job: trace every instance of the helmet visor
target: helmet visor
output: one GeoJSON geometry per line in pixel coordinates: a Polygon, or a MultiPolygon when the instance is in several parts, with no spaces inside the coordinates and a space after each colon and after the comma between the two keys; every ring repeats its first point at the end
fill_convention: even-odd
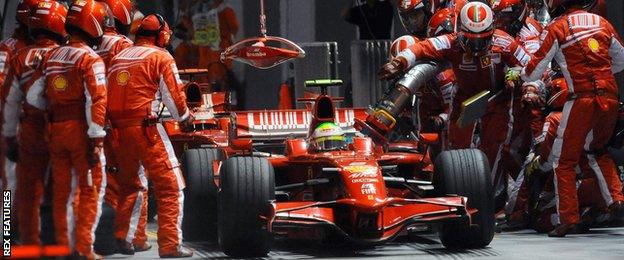
{"type": "Polygon", "coordinates": [[[399,12],[400,19],[402,24],[406,30],[412,34],[417,35],[425,33],[427,23],[428,21],[427,17],[427,13],[425,12],[424,8],[419,8],[412,10],[403,12],[399,12]]]}
{"type": "Polygon", "coordinates": [[[344,149],[347,145],[344,136],[333,136],[329,137],[324,137],[318,138],[313,141],[313,147],[318,151],[331,151],[344,149]]]}
{"type": "Polygon", "coordinates": [[[444,34],[448,34],[454,32],[454,28],[450,17],[449,19],[445,19],[439,26],[434,28],[430,28],[428,32],[428,37],[434,37],[439,36],[444,34]]]}
{"type": "Polygon", "coordinates": [[[464,47],[474,53],[477,53],[485,51],[490,47],[492,39],[493,34],[485,35],[475,35],[468,33],[462,31],[461,34],[462,34],[461,41],[464,47]]]}

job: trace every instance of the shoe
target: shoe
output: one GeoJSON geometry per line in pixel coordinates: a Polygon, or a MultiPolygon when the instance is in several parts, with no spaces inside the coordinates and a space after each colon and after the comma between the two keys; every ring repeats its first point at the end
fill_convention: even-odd
{"type": "Polygon", "coordinates": [[[100,260],[104,259],[101,255],[95,254],[97,253],[92,252],[89,254],[82,254],[76,251],[70,255],[69,259],[89,260],[100,260]]]}
{"type": "Polygon", "coordinates": [[[152,245],[150,243],[146,242],[141,245],[134,244],[134,252],[142,252],[150,250],[152,247],[152,245]]]}
{"type": "Polygon", "coordinates": [[[564,237],[568,234],[571,234],[578,233],[576,224],[561,224],[547,234],[550,237],[564,237]]]}
{"type": "Polygon", "coordinates": [[[121,239],[117,239],[116,244],[117,242],[117,252],[124,255],[133,255],[135,254],[135,250],[134,246],[130,243],[126,241],[121,239]]]}
{"type": "Polygon", "coordinates": [[[179,251],[175,252],[170,254],[160,255],[161,258],[181,258],[192,257],[193,255],[193,251],[183,247],[181,247],[179,251]]]}
{"type": "Polygon", "coordinates": [[[614,201],[608,208],[609,212],[614,220],[624,220],[624,202],[622,201],[614,201]]]}

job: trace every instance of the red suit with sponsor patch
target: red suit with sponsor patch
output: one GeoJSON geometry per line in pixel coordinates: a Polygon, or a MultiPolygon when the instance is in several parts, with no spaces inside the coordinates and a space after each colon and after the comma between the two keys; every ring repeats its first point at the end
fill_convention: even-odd
{"type": "Polygon", "coordinates": [[[444,60],[448,61],[453,65],[453,69],[457,82],[457,88],[452,107],[457,109],[453,109],[450,116],[449,140],[451,149],[467,148],[471,146],[474,126],[459,128],[456,123],[460,115],[460,108],[462,102],[484,90],[489,90],[493,93],[501,92],[488,106],[486,114],[482,119],[481,146],[494,170],[500,159],[501,144],[508,142],[509,123],[511,93],[504,89],[504,66],[516,66],[523,65],[528,59],[526,52],[512,37],[502,31],[496,30],[493,35],[492,44],[489,48],[487,56],[474,56],[466,52],[461,46],[456,34],[449,34],[427,39],[412,46],[407,50],[397,55],[406,59],[409,67],[417,60],[425,59],[444,60]]]}
{"type": "Polygon", "coordinates": [[[105,115],[106,95],[105,66],[100,57],[83,42],[70,41],[69,45],[52,50],[43,63],[44,73],[43,81],[49,101],[50,125],[50,149],[52,165],[52,174],[54,181],[53,196],[55,228],[57,243],[63,245],[69,245],[73,235],[70,227],[76,224],[75,239],[76,250],[85,255],[92,251],[93,233],[99,217],[106,181],[103,173],[104,159],[102,154],[101,161],[92,166],[88,161],[88,151],[90,139],[102,138],[106,135],[103,129],[105,115]],[[71,214],[73,199],[77,192],[76,186],[80,189],[77,210],[75,217],[71,214]],[[72,171],[77,179],[77,185],[72,178],[72,171]]]}
{"type": "MultiPolygon", "coordinates": [[[[150,174],[149,178],[152,182],[158,205],[158,236],[159,252],[160,256],[175,254],[181,251],[182,240],[181,225],[184,196],[182,190],[185,186],[176,156],[170,141],[163,127],[157,120],[162,102],[167,108],[172,117],[179,121],[189,120],[190,113],[174,59],[166,50],[153,44],[153,37],[139,36],[135,46],[126,49],[113,58],[108,72],[109,86],[109,115],[114,131],[124,147],[117,152],[121,172],[119,180],[121,197],[116,222],[115,237],[130,243],[132,229],[137,225],[133,221],[139,213],[135,210],[146,198],[143,193],[144,189],[140,184],[146,177],[138,171],[141,164],[150,174]]],[[[156,16],[152,15],[145,18],[139,32],[143,30],[156,31],[158,27],[146,29],[145,24],[155,23],[156,16]]]]}
{"type": "Polygon", "coordinates": [[[27,84],[45,56],[51,50],[59,46],[57,41],[64,42],[67,35],[64,28],[64,21],[68,10],[62,5],[55,2],[41,2],[30,17],[30,28],[32,36],[37,38],[36,43],[18,51],[12,60],[7,80],[10,89],[6,99],[3,115],[4,120],[2,134],[4,138],[17,138],[19,145],[19,160],[16,167],[17,179],[16,197],[20,204],[17,212],[22,242],[27,245],[40,245],[40,219],[39,209],[43,200],[45,179],[49,164],[49,157],[47,137],[46,102],[43,96],[44,90],[41,86],[37,88],[27,84]]]}
{"type": "Polygon", "coordinates": [[[621,71],[624,65],[624,49],[617,33],[607,20],[597,15],[573,8],[549,24],[542,35],[543,39],[542,45],[525,68],[522,76],[525,81],[537,80],[547,68],[551,60],[557,61],[566,80],[570,94],[569,99],[564,105],[561,120],[549,159],[552,163],[555,176],[555,185],[559,195],[557,203],[561,224],[574,224],[579,222],[576,186],[576,175],[574,169],[577,166],[583,150],[594,155],[589,158],[589,163],[596,171],[597,179],[603,192],[609,193],[606,199],[608,205],[623,200],[621,183],[618,178],[614,163],[605,147],[613,131],[618,114],[618,90],[613,73],[621,71]]]}
{"type": "Polygon", "coordinates": [[[102,31],[106,13],[106,6],[97,2],[88,0],[74,2],[70,8],[66,21],[66,26],[73,39],[65,46],[49,51],[41,64],[42,71],[36,72],[31,80],[33,84],[32,88],[44,88],[48,101],[50,154],[53,183],[53,213],[56,241],[59,245],[69,246],[79,255],[89,259],[100,258],[93,251],[94,234],[99,219],[106,181],[103,169],[105,162],[104,156],[101,152],[102,141],[106,133],[103,128],[105,122],[106,102],[106,89],[105,66],[102,60],[86,43],[102,36],[102,31]]]}

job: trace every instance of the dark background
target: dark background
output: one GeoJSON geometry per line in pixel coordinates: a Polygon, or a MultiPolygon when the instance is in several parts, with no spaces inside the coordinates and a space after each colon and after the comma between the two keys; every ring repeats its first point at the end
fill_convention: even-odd
{"type": "MultiPolygon", "coordinates": [[[[343,21],[341,13],[344,8],[352,4],[353,0],[265,0],[268,34],[283,37],[298,43],[306,42],[333,41],[338,43],[339,51],[339,77],[346,82],[350,81],[350,43],[357,38],[357,31],[355,27],[343,21]]],[[[235,64],[234,71],[238,79],[244,84],[247,109],[273,108],[277,106],[279,85],[287,79],[288,73],[286,66],[280,66],[267,70],[260,70],[241,64],[235,64]]],[[[239,40],[246,37],[257,36],[259,31],[259,0],[225,0],[235,11],[241,27],[236,39],[239,40]]],[[[162,14],[169,20],[170,24],[177,24],[178,12],[179,7],[189,0],[176,1],[172,0],[137,0],[139,8],[145,14],[157,12],[162,14]]],[[[607,0],[608,6],[608,18],[622,35],[624,33],[624,0],[607,0]]],[[[3,19],[2,38],[6,38],[13,29],[15,8],[18,0],[0,0],[0,10],[5,10],[7,19],[3,19]]],[[[393,36],[401,36],[405,33],[395,12],[395,20],[393,28],[393,36]]],[[[622,87],[622,78],[619,74],[619,82],[622,87]]]]}

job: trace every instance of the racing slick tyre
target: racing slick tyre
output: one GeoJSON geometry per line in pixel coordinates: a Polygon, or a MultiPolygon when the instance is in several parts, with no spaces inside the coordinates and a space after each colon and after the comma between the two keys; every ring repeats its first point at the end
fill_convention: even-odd
{"type": "Polygon", "coordinates": [[[495,219],[493,189],[491,183],[489,164],[487,158],[483,152],[477,149],[464,149],[460,150],[442,151],[435,161],[434,187],[439,195],[454,194],[464,196],[468,198],[467,204],[468,208],[473,208],[479,211],[471,217],[472,225],[450,224],[444,224],[440,226],[439,231],[440,240],[445,247],[450,248],[481,248],[489,245],[493,238],[495,230],[495,219]]]}
{"type": "Polygon", "coordinates": [[[216,236],[216,220],[217,187],[214,178],[213,161],[221,161],[225,156],[222,150],[216,149],[201,148],[199,149],[190,149],[185,151],[183,159],[186,182],[184,210],[184,217],[182,226],[184,239],[187,241],[198,241],[213,240],[216,236]]]}
{"type": "Polygon", "coordinates": [[[256,157],[233,157],[226,160],[221,167],[220,176],[220,182],[221,190],[219,194],[218,215],[218,234],[220,247],[225,254],[232,257],[259,257],[266,256],[271,248],[272,236],[265,226],[266,222],[262,217],[270,215],[271,207],[270,201],[275,200],[275,192],[274,169],[267,159],[256,157]]]}

